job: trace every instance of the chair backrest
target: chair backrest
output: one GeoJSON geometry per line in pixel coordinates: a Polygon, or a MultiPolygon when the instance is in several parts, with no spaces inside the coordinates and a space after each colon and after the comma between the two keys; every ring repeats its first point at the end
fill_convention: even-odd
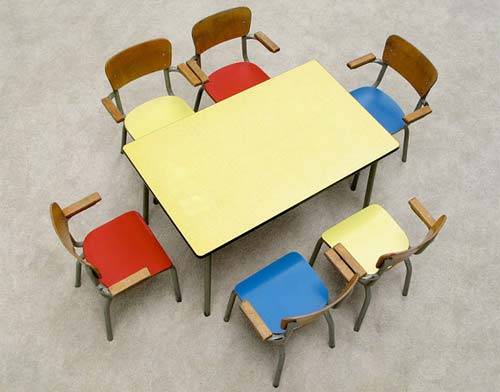
{"type": "Polygon", "coordinates": [[[339,305],[347,296],[353,289],[359,279],[359,275],[355,274],[346,285],[343,290],[337,298],[323,308],[319,310],[305,315],[283,318],[281,321],[281,328],[286,329],[289,323],[293,322],[297,324],[297,328],[301,327],[312,322],[322,315],[331,308],[339,305]]]}
{"type": "Polygon", "coordinates": [[[386,42],[383,54],[383,61],[405,78],[414,88],[422,98],[426,97],[428,93],[437,80],[438,72],[432,63],[428,60],[424,54],[411,44],[402,38],[396,35],[390,35],[386,42]]]}
{"type": "Polygon", "coordinates": [[[421,243],[416,246],[404,251],[385,254],[379,257],[376,266],[378,268],[383,272],[386,270],[390,269],[397,264],[415,254],[419,254],[423,252],[434,240],[442,228],[447,219],[446,215],[441,215],[429,229],[428,232],[421,243]]]}
{"type": "Polygon", "coordinates": [[[158,71],[169,69],[172,59],[172,45],[167,39],[161,38],[144,42],[125,49],[112,57],[106,62],[105,71],[113,90],[117,90],[132,81],[148,74],[158,71]]]}
{"type": "Polygon", "coordinates": [[[101,275],[98,269],[78,255],[73,244],[73,240],[69,230],[68,220],[63,211],[61,207],[56,202],[52,202],[50,206],[50,213],[53,227],[61,242],[71,255],[77,259],[77,261],[89,267],[95,274],[100,279],[101,275]]]}
{"type": "Polygon", "coordinates": [[[232,39],[242,37],[248,34],[250,30],[251,18],[251,10],[247,7],[237,7],[214,14],[203,19],[195,24],[192,29],[192,36],[195,48],[196,55],[200,55],[207,50],[219,44],[232,39]]]}

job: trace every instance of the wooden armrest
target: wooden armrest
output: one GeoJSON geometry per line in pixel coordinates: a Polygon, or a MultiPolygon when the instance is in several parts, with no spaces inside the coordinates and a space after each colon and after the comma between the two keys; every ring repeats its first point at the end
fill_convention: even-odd
{"type": "Polygon", "coordinates": [[[191,85],[195,87],[200,85],[201,81],[189,67],[184,63],[177,65],[177,68],[180,74],[182,74],[185,78],[191,85]]]}
{"type": "Polygon", "coordinates": [[[430,228],[434,225],[436,221],[429,212],[418,199],[414,197],[414,198],[410,199],[409,202],[408,202],[411,208],[416,214],[424,223],[428,228],[430,228]]]}
{"type": "Polygon", "coordinates": [[[341,243],[337,243],[333,248],[340,257],[350,268],[353,272],[361,277],[365,276],[367,273],[366,271],[345,247],[341,243]]]}
{"type": "Polygon", "coordinates": [[[276,52],[280,51],[280,47],[274,42],[265,34],[263,32],[259,31],[254,34],[254,38],[258,41],[267,49],[271,52],[274,53],[278,53],[276,52]]]}
{"type": "Polygon", "coordinates": [[[114,284],[108,287],[108,289],[112,296],[114,296],[136,284],[150,277],[151,276],[150,272],[147,267],[145,267],[129,276],[114,284]]]}
{"type": "Polygon", "coordinates": [[[77,214],[89,208],[94,205],[101,200],[101,196],[96,191],[90,195],[62,209],[62,210],[67,219],[68,219],[77,214]]]}
{"type": "Polygon", "coordinates": [[[432,113],[432,109],[428,106],[424,106],[419,109],[403,117],[403,121],[404,120],[406,124],[410,124],[432,113]]]}
{"type": "Polygon", "coordinates": [[[364,65],[372,62],[376,60],[376,56],[372,53],[368,54],[351,61],[346,64],[349,69],[355,69],[364,65]]]}
{"type": "Polygon", "coordinates": [[[101,101],[104,106],[111,115],[117,124],[118,123],[123,122],[125,118],[125,117],[119,110],[113,102],[109,97],[104,97],[101,101]]]}
{"type": "Polygon", "coordinates": [[[332,304],[332,307],[335,307],[339,305],[347,296],[354,288],[359,279],[359,275],[358,274],[354,274],[353,276],[340,294],[335,300],[332,304]]]}
{"type": "Polygon", "coordinates": [[[265,340],[269,339],[272,335],[272,333],[268,327],[257,312],[253,307],[250,302],[246,301],[242,301],[240,304],[240,308],[250,321],[262,339],[265,340]]]}
{"type": "Polygon", "coordinates": [[[188,60],[187,65],[191,70],[198,78],[201,82],[203,84],[209,81],[208,77],[202,70],[195,60],[188,60]]]}

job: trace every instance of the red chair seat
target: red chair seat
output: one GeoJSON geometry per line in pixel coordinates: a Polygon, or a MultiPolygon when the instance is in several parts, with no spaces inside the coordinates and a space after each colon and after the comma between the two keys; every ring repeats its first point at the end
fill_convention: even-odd
{"type": "Polygon", "coordinates": [[[216,102],[221,101],[238,93],[267,80],[270,78],[263,70],[253,63],[245,62],[238,62],[224,67],[216,71],[209,75],[209,81],[205,85],[205,89],[211,98],[216,102]]]}
{"type": "Polygon", "coordinates": [[[139,213],[135,211],[130,211],[116,218],[93,230],[86,236],[83,246],[85,258],[101,272],[100,282],[108,287],[138,271],[145,267],[149,269],[151,276],[170,268],[173,264],[152,232],[139,213]]]}

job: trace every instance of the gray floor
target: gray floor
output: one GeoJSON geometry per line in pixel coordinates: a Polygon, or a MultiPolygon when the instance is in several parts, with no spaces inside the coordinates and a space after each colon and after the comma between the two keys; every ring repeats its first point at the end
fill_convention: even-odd
{"type": "MultiPolygon", "coordinates": [[[[359,191],[351,193],[346,180],[215,254],[212,316],[206,319],[201,312],[203,268],[158,206],[151,209],[151,227],[178,267],[184,301],[176,304],[168,274],[150,280],[116,299],[113,309],[115,341],[106,342],[102,308],[103,301],[84,274],[82,288],[73,288],[74,262],[57,240],[50,223],[48,205],[54,199],[65,205],[98,190],[104,201],[75,219],[72,228],[81,237],[92,228],[122,212],[141,208],[142,184],[126,158],[118,153],[120,131],[99,102],[111,90],[104,74],[105,59],[125,47],[155,37],[167,37],[173,42],[175,64],[193,55],[190,27],[204,16],[240,3],[229,1],[164,2],[120,1],[46,1],[3,2],[0,13],[1,71],[0,87],[1,165],[1,258],[0,389],[6,391],[65,391],[69,390],[144,391],[270,391],[276,351],[268,344],[262,343],[236,307],[229,325],[221,320],[232,285],[286,252],[296,250],[308,257],[320,232],[361,208],[366,172],[359,191]]],[[[423,50],[440,71],[439,80],[428,98],[435,113],[413,126],[409,160],[402,165],[400,150],[380,163],[372,201],[384,205],[404,227],[414,243],[426,232],[406,203],[413,196],[418,196],[433,214],[447,213],[449,220],[443,232],[425,254],[414,259],[414,275],[408,298],[401,297],[405,267],[397,268],[375,286],[372,304],[360,333],[351,330],[364,296],[360,288],[335,312],[337,348],[328,349],[326,323],[321,320],[298,333],[291,339],[280,389],[284,391],[495,391],[500,380],[499,350],[498,263],[500,141],[496,134],[500,115],[499,32],[500,4],[497,0],[404,2],[394,1],[247,1],[254,14],[252,31],[262,30],[282,46],[275,56],[251,42],[250,57],[273,76],[315,58],[348,89],[371,82],[376,76],[376,65],[349,72],[344,63],[370,51],[380,55],[387,35],[398,33],[423,50]]],[[[159,73],[124,88],[123,97],[126,109],[164,92],[159,73]]],[[[393,71],[384,85],[410,112],[418,97],[393,71]]],[[[238,42],[216,48],[203,64],[209,70],[237,59],[238,42]]],[[[334,294],[342,284],[321,256],[316,268],[334,294]]],[[[178,77],[173,83],[177,94],[193,104],[196,91],[178,77]]]]}

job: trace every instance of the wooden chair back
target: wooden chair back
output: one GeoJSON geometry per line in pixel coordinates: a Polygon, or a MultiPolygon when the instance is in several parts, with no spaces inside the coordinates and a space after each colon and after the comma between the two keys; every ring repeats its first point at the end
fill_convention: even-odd
{"type": "Polygon", "coordinates": [[[286,329],[289,323],[293,322],[297,324],[297,329],[312,322],[322,315],[331,308],[340,304],[347,296],[353,289],[359,279],[359,275],[355,274],[350,280],[344,288],[340,295],[334,301],[327,305],[323,308],[319,310],[305,315],[283,318],[281,321],[281,328],[286,329]]]}
{"type": "Polygon", "coordinates": [[[219,44],[232,39],[242,37],[248,34],[250,30],[251,18],[251,10],[247,7],[237,7],[214,14],[203,19],[195,24],[192,29],[192,36],[195,48],[196,55],[200,55],[207,50],[219,44]]]}
{"type": "Polygon", "coordinates": [[[61,207],[54,201],[50,206],[50,213],[53,227],[62,244],[68,251],[79,262],[87,266],[95,273],[96,277],[100,278],[101,275],[97,268],[82,258],[76,251],[73,243],[73,239],[70,233],[69,228],[68,219],[65,215],[61,207]]]}
{"type": "Polygon", "coordinates": [[[169,69],[172,59],[172,45],[167,39],[161,38],[144,42],[125,49],[112,57],[106,62],[105,71],[113,90],[117,90],[130,82],[148,74],[158,71],[169,69]]]}
{"type": "Polygon", "coordinates": [[[399,252],[385,254],[379,257],[377,262],[376,267],[384,271],[390,269],[397,264],[415,254],[419,254],[423,252],[434,240],[439,233],[447,219],[446,215],[441,215],[429,229],[428,232],[420,244],[407,250],[399,252]]]}
{"type": "Polygon", "coordinates": [[[421,98],[425,98],[430,90],[437,80],[438,76],[438,72],[432,63],[427,58],[427,57],[411,44],[402,38],[396,35],[390,35],[386,42],[383,54],[383,61],[395,70],[409,82],[419,94],[421,98]]]}

